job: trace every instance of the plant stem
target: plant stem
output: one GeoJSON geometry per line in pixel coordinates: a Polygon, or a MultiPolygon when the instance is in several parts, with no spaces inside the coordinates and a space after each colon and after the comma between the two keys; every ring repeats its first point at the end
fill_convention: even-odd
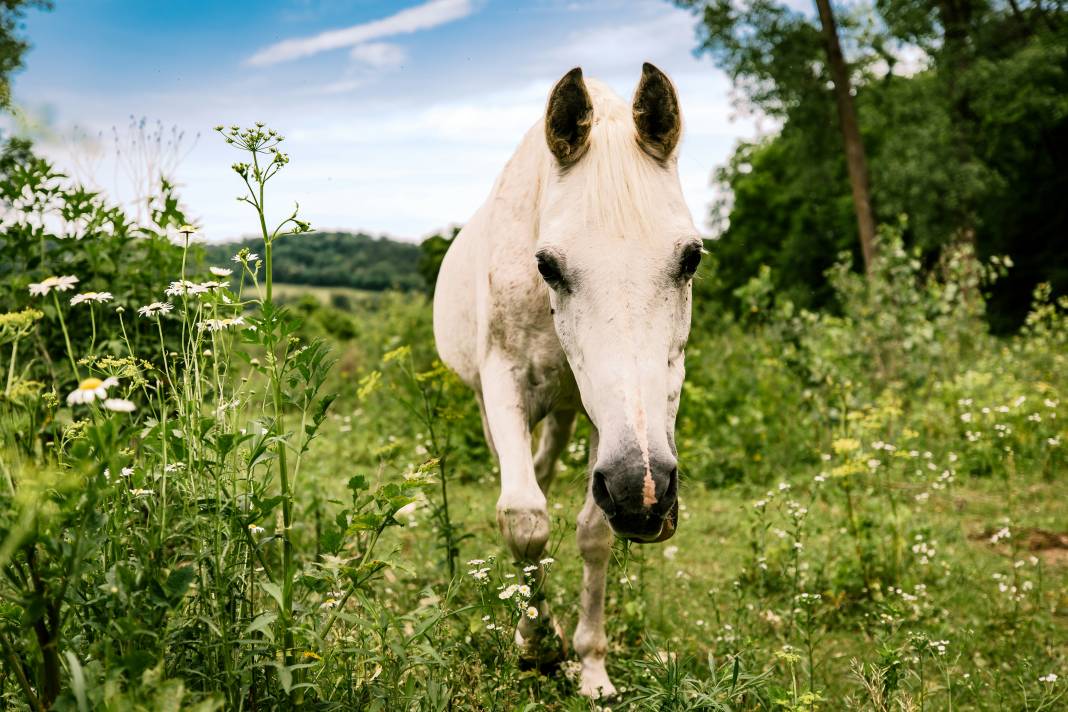
{"type": "Polygon", "coordinates": [[[257,153],[252,153],[258,192],[256,207],[264,243],[265,275],[265,295],[264,302],[270,321],[266,326],[266,343],[270,365],[270,376],[273,405],[274,425],[277,437],[276,447],[282,503],[283,524],[282,601],[281,621],[283,629],[284,658],[287,665],[292,664],[293,636],[291,623],[293,587],[293,553],[291,537],[292,509],[286,446],[284,440],[284,401],[277,357],[275,336],[276,316],[273,303],[273,288],[272,239],[267,229],[264,208],[264,177],[259,168],[257,153]]]}
{"type": "Polygon", "coordinates": [[[80,374],[73,353],[66,324],[64,319],[62,310],[59,303],[57,292],[53,292],[53,298],[56,308],[58,317],[64,337],[68,355],[76,380],[80,381],[80,374]]]}
{"type": "Polygon", "coordinates": [[[17,356],[17,348],[19,339],[15,338],[12,344],[10,360],[5,388],[5,396],[10,394],[10,390],[13,384],[14,373],[17,356]]]}

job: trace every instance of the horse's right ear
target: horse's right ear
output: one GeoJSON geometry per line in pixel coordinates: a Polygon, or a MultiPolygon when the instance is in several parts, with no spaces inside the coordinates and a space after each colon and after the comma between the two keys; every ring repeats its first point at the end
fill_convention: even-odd
{"type": "Polygon", "coordinates": [[[546,111],[545,128],[548,147],[562,167],[566,168],[578,161],[588,148],[593,116],[592,102],[583,79],[581,68],[576,67],[563,76],[555,86],[550,95],[546,111]]]}

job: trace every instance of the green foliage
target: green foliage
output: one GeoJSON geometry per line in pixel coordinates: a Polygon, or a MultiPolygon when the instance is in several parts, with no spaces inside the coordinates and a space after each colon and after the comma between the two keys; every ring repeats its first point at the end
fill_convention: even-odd
{"type": "MultiPolygon", "coordinates": [[[[64,313],[70,311],[64,327],[74,342],[88,344],[87,352],[78,356],[90,358],[98,353],[138,353],[141,358],[158,364],[162,352],[154,327],[133,318],[138,307],[158,299],[156,286],[146,283],[144,273],[177,275],[183,266],[183,249],[174,243],[185,218],[170,182],[161,178],[158,195],[149,200],[151,224],[136,225],[121,208],[109,204],[104,197],[70,181],[48,161],[34,154],[29,142],[11,138],[0,151],[0,208],[8,218],[0,238],[4,258],[0,265],[0,310],[11,311],[31,305],[43,311],[46,327],[25,352],[21,366],[35,376],[65,382],[78,367],[64,363],[67,347],[60,325],[64,313]],[[77,275],[76,288],[73,283],[42,301],[31,295],[31,287],[58,275],[77,275]],[[97,312],[121,309],[126,315],[125,319],[97,321],[97,312]],[[71,305],[71,298],[80,293],[97,295],[103,302],[94,298],[71,305]]],[[[194,262],[198,254],[195,248],[191,253],[194,262]]]]}
{"type": "MultiPolygon", "coordinates": [[[[840,14],[840,29],[847,52],[871,178],[872,203],[878,222],[891,223],[906,215],[905,244],[921,248],[925,264],[937,263],[943,250],[961,243],[972,244],[980,258],[1007,254],[1017,267],[991,288],[988,317],[998,331],[1017,328],[1025,317],[1035,285],[1048,281],[1057,295],[1068,291],[1068,258],[1061,245],[1068,230],[1068,214],[1059,196],[1068,192],[1068,179],[1060,168],[1068,158],[1068,74],[1065,69],[1068,37],[1065,8],[976,3],[933,3],[887,0],[875,4],[847,6],[840,14]],[[902,48],[922,55],[926,65],[908,77],[894,73],[902,48]]],[[[771,265],[776,288],[802,307],[834,307],[832,289],[823,276],[844,249],[855,253],[856,229],[850,218],[851,195],[815,20],[775,2],[680,2],[698,13],[700,47],[734,78],[748,103],[783,120],[780,133],[760,142],[740,144],[729,164],[716,173],[726,197],[713,207],[712,221],[719,234],[708,246],[723,267],[717,298],[736,309],[729,293],[756,275],[760,265],[771,265]]]]}
{"type": "Polygon", "coordinates": [[[10,75],[22,67],[23,56],[29,46],[27,41],[18,34],[27,8],[51,9],[52,5],[51,0],[1,0],[0,5],[0,110],[7,109],[10,105],[11,98],[10,85],[10,75]]]}
{"type": "MultiPolygon", "coordinates": [[[[315,240],[296,240],[280,243],[275,258],[275,280],[284,283],[318,286],[345,287],[362,290],[379,291],[388,289],[415,290],[422,288],[422,278],[417,268],[420,252],[417,245],[384,237],[374,238],[364,233],[317,233],[315,240]]],[[[242,247],[257,249],[258,239],[251,239],[240,242],[207,245],[205,249],[209,260],[222,263],[242,247]]]]}
{"type": "Polygon", "coordinates": [[[428,295],[433,296],[440,267],[446,253],[452,242],[462,229],[455,225],[447,237],[441,234],[435,234],[425,239],[420,245],[420,255],[418,265],[419,272],[424,281],[425,289],[428,295]]]}

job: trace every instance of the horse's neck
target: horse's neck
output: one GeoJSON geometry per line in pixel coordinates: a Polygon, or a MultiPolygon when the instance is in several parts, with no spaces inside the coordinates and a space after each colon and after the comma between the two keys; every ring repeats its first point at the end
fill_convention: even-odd
{"type": "Polygon", "coordinates": [[[517,232],[536,241],[543,189],[552,166],[551,157],[545,145],[543,124],[539,122],[526,133],[517,149],[500,174],[491,193],[488,203],[491,208],[492,239],[516,239],[517,232]]]}

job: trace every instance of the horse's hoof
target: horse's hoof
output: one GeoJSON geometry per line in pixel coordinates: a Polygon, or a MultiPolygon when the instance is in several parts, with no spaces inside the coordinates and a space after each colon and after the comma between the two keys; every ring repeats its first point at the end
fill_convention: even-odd
{"type": "Polygon", "coordinates": [[[519,628],[516,629],[515,640],[519,650],[519,667],[523,670],[537,670],[543,674],[549,674],[556,671],[559,667],[561,662],[567,658],[569,651],[567,640],[562,628],[554,619],[550,626],[543,623],[534,628],[535,635],[524,637],[519,628]]]}
{"type": "Polygon", "coordinates": [[[580,695],[602,702],[613,701],[617,696],[617,691],[612,683],[606,678],[596,681],[583,679],[579,691],[580,695]]]}

